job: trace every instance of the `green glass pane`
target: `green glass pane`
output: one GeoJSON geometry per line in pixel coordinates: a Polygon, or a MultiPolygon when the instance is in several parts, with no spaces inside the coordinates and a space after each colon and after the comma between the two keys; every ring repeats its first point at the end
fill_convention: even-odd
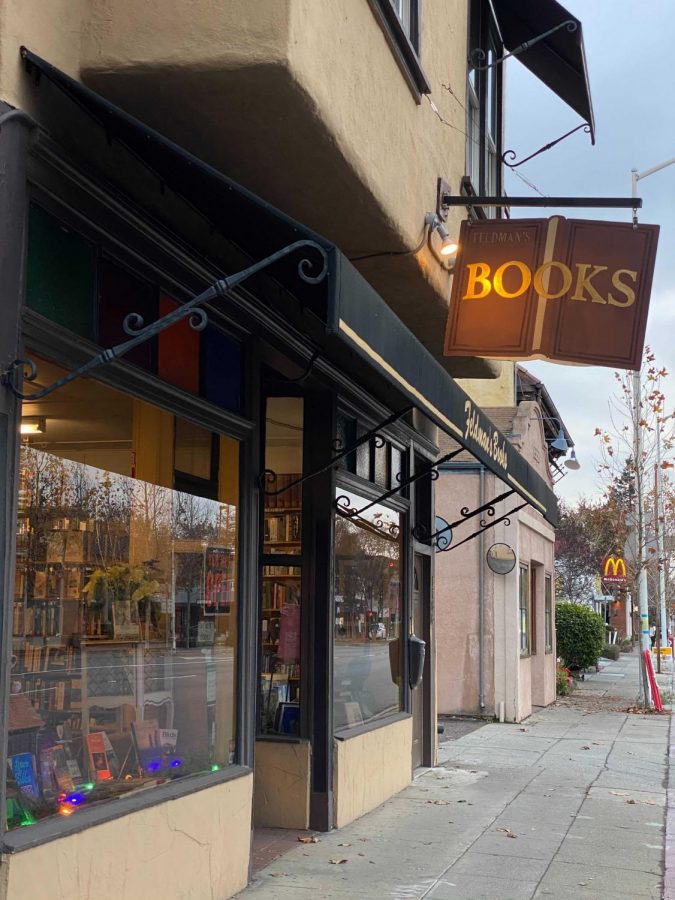
{"type": "Polygon", "coordinates": [[[80,235],[38,206],[31,205],[29,220],[26,299],[29,308],[84,337],[93,338],[93,308],[95,281],[95,248],[80,235]]]}

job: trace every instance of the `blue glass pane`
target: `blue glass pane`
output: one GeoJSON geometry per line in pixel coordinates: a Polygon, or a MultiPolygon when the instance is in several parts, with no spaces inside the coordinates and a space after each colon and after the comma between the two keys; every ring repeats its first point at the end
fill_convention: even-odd
{"type": "Polygon", "coordinates": [[[215,327],[209,326],[204,331],[202,337],[202,396],[209,401],[225,409],[235,412],[241,412],[241,380],[242,358],[241,345],[215,327]]]}

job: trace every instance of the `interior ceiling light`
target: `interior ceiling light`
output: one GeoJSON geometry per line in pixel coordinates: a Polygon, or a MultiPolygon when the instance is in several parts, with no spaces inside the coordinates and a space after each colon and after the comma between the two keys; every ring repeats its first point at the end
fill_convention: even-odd
{"type": "Polygon", "coordinates": [[[22,417],[20,425],[20,433],[24,435],[37,434],[44,434],[46,430],[46,421],[45,417],[22,417]]]}

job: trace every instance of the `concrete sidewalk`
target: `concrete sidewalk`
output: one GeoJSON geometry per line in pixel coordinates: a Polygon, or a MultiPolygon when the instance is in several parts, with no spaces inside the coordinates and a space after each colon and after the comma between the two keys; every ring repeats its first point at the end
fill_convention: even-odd
{"type": "MultiPolygon", "coordinates": [[[[318,836],[317,844],[302,844],[257,874],[251,886],[238,896],[243,900],[345,898],[416,900],[467,900],[519,898],[662,898],[670,716],[627,714],[638,693],[638,657],[635,653],[610,664],[581,683],[577,691],[551,708],[539,711],[521,725],[489,724],[441,747],[439,767],[418,775],[413,785],[372,813],[337,832],[318,836]]],[[[662,678],[670,690],[670,675],[662,678]]]]}

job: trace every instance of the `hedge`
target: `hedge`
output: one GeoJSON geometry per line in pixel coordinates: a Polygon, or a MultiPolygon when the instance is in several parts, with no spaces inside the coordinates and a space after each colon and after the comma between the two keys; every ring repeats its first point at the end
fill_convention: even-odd
{"type": "Polygon", "coordinates": [[[585,606],[579,604],[563,603],[556,606],[556,643],[558,655],[569,668],[580,669],[595,666],[603,651],[605,627],[602,617],[585,606]]]}

